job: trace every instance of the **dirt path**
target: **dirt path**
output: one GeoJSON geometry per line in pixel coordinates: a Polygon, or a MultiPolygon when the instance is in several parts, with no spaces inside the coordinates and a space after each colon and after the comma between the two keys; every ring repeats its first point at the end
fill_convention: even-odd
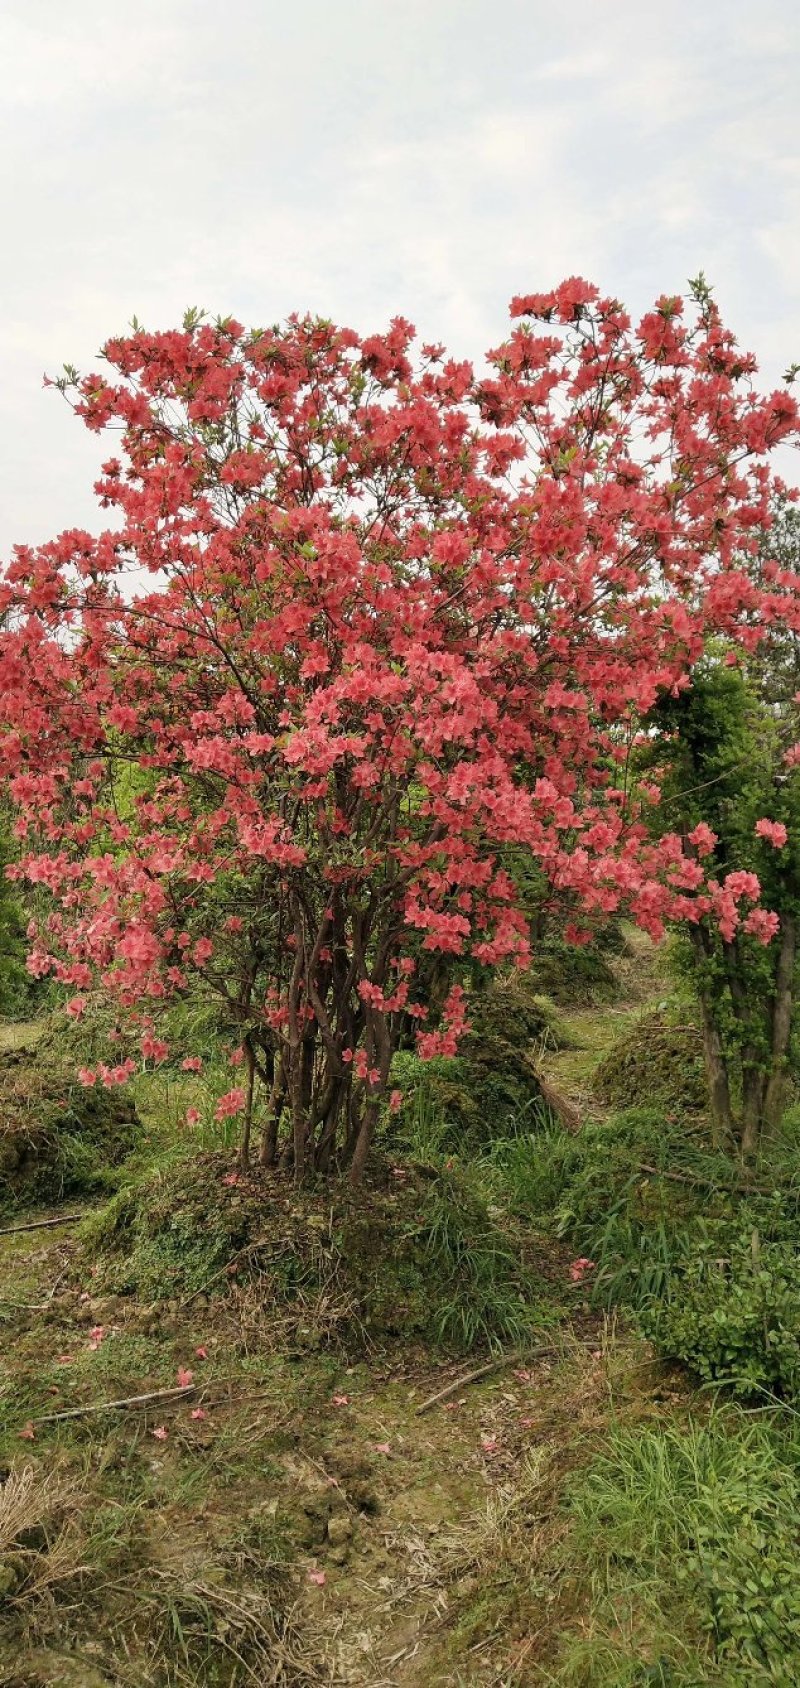
{"type": "Polygon", "coordinates": [[[556,1088],[578,1111],[583,1120],[603,1119],[608,1113],[592,1091],[592,1078],[597,1067],[615,1044],[623,1038],[646,1012],[653,1009],[666,993],[660,953],[647,935],[632,927],[626,929],[626,949],[612,964],[620,986],[620,998],[613,1003],[594,1006],[559,1007],[557,1011],[557,1029],[562,1034],[566,1047],[545,1052],[541,1060],[543,1072],[556,1088]]]}
{"type": "MultiPolygon", "coordinates": [[[[464,1387],[422,1416],[420,1403],[472,1367],[432,1364],[424,1353],[396,1353],[348,1367],[334,1357],[235,1351],[225,1317],[212,1306],[178,1321],[121,1298],[104,1306],[70,1283],[76,1248],[70,1226],[0,1238],[0,1457],[5,1471],[30,1469],[43,1494],[55,1471],[73,1486],[74,1565],[60,1568],[67,1608],[57,1600],[48,1617],[33,1593],[12,1616],[45,1631],[37,1652],[37,1688],[77,1681],[99,1687],[161,1680],[146,1673],[116,1676],[112,1662],[120,1645],[155,1646],[141,1566],[175,1586],[178,1609],[199,1586],[211,1607],[220,1589],[248,1590],[256,1563],[284,1562],[298,1598],[291,1625],[308,1654],[308,1674],[276,1677],[275,1682],[402,1688],[533,1681],[525,1672],[507,1676],[521,1647],[531,1652],[530,1611],[524,1599],[507,1597],[520,1572],[508,1568],[508,1541],[521,1531],[526,1556],[552,1502],[544,1477],[595,1435],[606,1405],[613,1346],[601,1330],[578,1346],[567,1329],[553,1335],[554,1353],[516,1362],[464,1387]],[[182,1365],[203,1385],[191,1401],[44,1424],[41,1417],[79,1401],[98,1403],[132,1390],[172,1386],[182,1365]],[[114,1570],[109,1635],[97,1621],[97,1593],[114,1570]],[[64,1674],[64,1651],[88,1672],[84,1677],[64,1674]]],[[[12,1622],[6,1653],[0,1645],[0,1672],[20,1644],[12,1622]]],[[[47,1534],[45,1513],[30,1526],[47,1534]]],[[[0,1572],[4,1551],[0,1506],[0,1572]]]]}

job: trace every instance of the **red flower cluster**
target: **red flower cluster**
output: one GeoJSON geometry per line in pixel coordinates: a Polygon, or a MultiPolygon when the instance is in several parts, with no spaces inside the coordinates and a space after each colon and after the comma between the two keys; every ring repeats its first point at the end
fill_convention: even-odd
{"type": "MultiPolygon", "coordinates": [[[[190,314],[181,331],[134,333],[106,344],[104,372],[60,383],[90,430],[115,429],[120,452],[105,461],[96,491],[116,522],[98,535],[70,529],[37,549],[19,546],[0,581],[0,761],[18,816],[19,876],[45,891],[49,908],[32,937],[31,971],[52,974],[75,994],[100,984],[132,1014],[149,1015],[199,974],[239,1018],[249,1082],[220,1100],[216,1113],[251,1112],[254,1072],[292,1125],[294,1162],[327,1165],[339,1142],[362,1164],[400,1026],[417,1023],[422,1054],[451,1053],[467,1021],[463,994],[451,989],[439,1024],[426,1028],[420,976],[427,957],[525,962],[529,935],[508,853],[523,849],[555,896],[579,912],[573,935],[624,906],[656,937],[666,921],[715,912],[729,930],[758,898],[758,883],[706,884],[702,862],[714,842],[697,828],[690,856],[676,836],[652,843],[642,798],[623,788],[628,741],[660,693],[682,688],[711,635],[749,649],[771,619],[800,624],[798,580],[764,577],[750,564],[773,490],[766,454],[797,433],[797,408],[785,391],[759,396],[746,358],[704,297],[687,321],[682,300],[663,298],[636,328],[618,303],[575,277],[551,292],[514,300],[515,324],[482,377],[430,345],[413,362],[413,329],[402,317],[367,339],[312,318],[249,333],[232,319],[212,324],[190,314]]],[[[768,939],[768,921],[751,906],[748,929],[768,939]]],[[[142,1052],[161,1060],[164,1047],[146,1031],[142,1052]]],[[[123,1064],[99,1073],[115,1083],[123,1064]]]]}

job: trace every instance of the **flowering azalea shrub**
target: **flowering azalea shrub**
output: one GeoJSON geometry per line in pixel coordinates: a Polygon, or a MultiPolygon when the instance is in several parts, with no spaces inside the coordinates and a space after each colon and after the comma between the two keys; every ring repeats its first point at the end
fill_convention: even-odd
{"type": "MultiPolygon", "coordinates": [[[[527,961],[529,930],[507,854],[524,852],[561,908],[572,941],[624,907],[656,937],[667,921],[716,912],[752,921],[760,893],[756,876],[732,872],[709,889],[701,856],[672,832],[653,839],[627,778],[631,735],[659,695],[680,691],[712,635],[750,647],[768,620],[797,613],[797,576],[750,567],[769,510],[771,448],[797,435],[797,406],[785,391],[760,396],[751,385],[755,362],[738,349],[702,284],[689,303],[665,297],[634,327],[620,304],[575,278],[552,291],[512,301],[513,328],[480,374],[431,344],[414,353],[414,329],[403,319],[368,337],[307,317],[257,331],[189,313],[181,329],[109,340],[101,372],[58,382],[87,426],[115,439],[95,490],[115,523],[97,536],[71,529],[41,548],[17,547],[0,584],[0,731],[3,774],[17,815],[18,877],[37,889],[43,911],[31,933],[30,971],[62,982],[79,1017],[89,992],[101,986],[141,1028],[141,1057],[157,1062],[171,1053],[154,1026],[164,1004],[202,981],[238,1026],[241,1071],[218,1104],[220,1115],[241,1115],[246,1160],[255,1097],[262,1096],[264,1160],[321,1170],[348,1162],[358,1178],[376,1125],[400,1024],[416,1021],[421,1056],[452,1055],[469,1020],[460,967],[527,961]],[[451,968],[449,987],[433,1017],[418,980],[427,951],[451,968]]],[[[84,1082],[123,1083],[135,1066],[132,1055],[84,1070],[84,1082]]]]}

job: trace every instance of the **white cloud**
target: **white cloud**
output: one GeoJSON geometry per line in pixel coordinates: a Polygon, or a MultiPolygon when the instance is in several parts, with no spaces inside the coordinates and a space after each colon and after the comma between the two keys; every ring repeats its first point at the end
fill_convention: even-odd
{"type": "Polygon", "coordinates": [[[96,519],[89,485],[103,445],[85,435],[40,379],[67,359],[87,366],[101,341],[137,314],[154,326],[172,323],[190,302],[259,322],[307,307],[371,329],[401,310],[426,334],[475,356],[502,336],[510,293],[553,283],[563,274],[585,273],[640,310],[659,292],[676,290],[702,266],[739,338],[765,359],[772,384],[800,342],[800,127],[795,92],[800,55],[794,0],[674,1],[668,11],[633,0],[575,0],[568,11],[538,0],[408,0],[401,7],[364,0],[225,0],[139,0],[135,10],[90,0],[5,0],[0,25],[5,84],[0,100],[0,225],[4,231],[3,381],[0,393],[0,555],[18,538],[40,539],[66,525],[96,519]]]}
{"type": "Polygon", "coordinates": [[[584,52],[549,60],[542,64],[537,71],[537,78],[542,81],[571,81],[593,79],[606,74],[610,62],[608,52],[591,49],[584,52]]]}

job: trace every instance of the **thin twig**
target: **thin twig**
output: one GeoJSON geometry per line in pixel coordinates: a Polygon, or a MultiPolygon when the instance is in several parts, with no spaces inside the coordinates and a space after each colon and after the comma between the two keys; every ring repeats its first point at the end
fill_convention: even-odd
{"type": "MultiPolygon", "coordinates": [[[[459,1389],[472,1383],[483,1377],[512,1364],[515,1359],[520,1359],[518,1354],[508,1354],[495,1359],[464,1375],[452,1382],[442,1390],[430,1397],[416,1408],[417,1416],[421,1415],[440,1402],[457,1393],[459,1389]]],[[[544,1352],[553,1351],[548,1349],[544,1352]]]]}
{"type": "Polygon", "coordinates": [[[0,1307],[9,1307],[16,1310],[39,1311],[46,1311],[53,1301],[59,1285],[65,1276],[68,1268],[65,1268],[59,1275],[43,1303],[35,1304],[22,1303],[0,1296],[0,1307]]]}
{"type": "MultiPolygon", "coordinates": [[[[490,1374],[515,1363],[526,1363],[530,1360],[551,1357],[563,1354],[565,1350],[563,1346],[550,1344],[538,1347],[526,1352],[512,1352],[499,1357],[464,1375],[452,1382],[445,1388],[429,1398],[416,1408],[416,1416],[421,1415],[440,1402],[455,1394],[462,1388],[490,1374]]],[[[573,1339],[578,1347],[597,1347],[597,1338],[573,1339]]]]}
{"type": "Polygon", "coordinates": [[[538,1067],[533,1067],[534,1075],[539,1086],[543,1102],[557,1117],[563,1128],[568,1132],[574,1135],[579,1132],[583,1123],[580,1110],[551,1083],[538,1067]]]}
{"type": "Polygon", "coordinates": [[[207,1385],[193,1384],[154,1391],[134,1396],[87,1404],[48,1415],[32,1418],[31,1422],[40,1424],[58,1421],[91,1414],[157,1402],[166,1402],[195,1394],[207,1385]]]}
{"type": "Polygon", "coordinates": [[[50,1228],[76,1222],[85,1216],[81,1213],[77,1213],[33,1222],[29,1222],[22,1225],[0,1228],[0,1236],[16,1234],[42,1228],[50,1228]]]}
{"type": "Polygon", "coordinates": [[[14,1310],[37,1311],[46,1311],[50,1303],[50,1299],[40,1304],[29,1304],[11,1300],[4,1297],[0,1297],[0,1308],[10,1308],[14,1310]]]}
{"type": "MultiPolygon", "coordinates": [[[[174,1387],[130,1397],[89,1404],[49,1415],[31,1418],[31,1424],[41,1424],[111,1410],[162,1402],[166,1405],[179,1403],[182,1398],[199,1394],[203,1405],[211,1410],[223,1407],[237,1407],[257,1401],[274,1399],[274,1390],[267,1389],[242,1396],[231,1396],[230,1384],[240,1379],[220,1379],[174,1387]],[[223,1385],[227,1382],[229,1387],[226,1394],[210,1397],[208,1391],[214,1387],[223,1385]]],[[[281,1427],[287,1420],[285,1415],[278,1423],[277,1428],[281,1427]]]]}

